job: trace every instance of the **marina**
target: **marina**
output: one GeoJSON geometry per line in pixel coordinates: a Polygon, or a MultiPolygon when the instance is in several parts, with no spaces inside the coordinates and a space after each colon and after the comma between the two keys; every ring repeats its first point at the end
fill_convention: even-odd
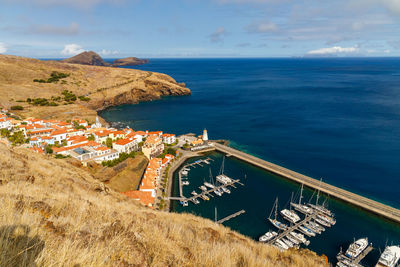
{"type": "Polygon", "coordinates": [[[368,244],[368,238],[363,238],[353,242],[349,247],[347,251],[344,254],[341,250],[337,256],[337,258],[338,262],[336,266],[341,267],[345,267],[349,266],[353,267],[363,267],[361,266],[363,265],[359,264],[361,260],[365,258],[367,254],[371,252],[373,249],[372,243],[368,244]]]}

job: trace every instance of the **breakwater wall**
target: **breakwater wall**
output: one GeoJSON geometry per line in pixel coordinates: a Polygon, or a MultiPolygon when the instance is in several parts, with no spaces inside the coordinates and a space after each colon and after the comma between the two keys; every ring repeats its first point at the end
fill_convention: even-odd
{"type": "Polygon", "coordinates": [[[396,222],[400,224],[400,210],[373,200],[348,191],[304,175],[264,160],[227,146],[216,143],[214,143],[215,150],[227,154],[270,172],[312,188],[317,189],[336,198],[352,204],[359,207],[396,222]]]}

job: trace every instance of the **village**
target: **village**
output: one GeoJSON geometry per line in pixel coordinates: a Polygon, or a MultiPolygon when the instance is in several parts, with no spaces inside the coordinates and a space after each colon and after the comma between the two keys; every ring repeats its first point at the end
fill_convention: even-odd
{"type": "Polygon", "coordinates": [[[161,131],[135,131],[129,127],[118,129],[102,125],[98,117],[95,123],[90,124],[87,120],[76,118],[66,121],[31,118],[21,119],[3,109],[0,113],[0,120],[1,142],[8,145],[25,147],[37,153],[51,155],[57,158],[74,158],[80,161],[84,167],[93,162],[108,167],[112,167],[139,153],[143,154],[148,159],[148,163],[137,190],[132,190],[121,193],[142,203],[151,208],[155,208],[156,196],[160,194],[160,186],[163,170],[168,170],[169,165],[181,154],[179,147],[193,151],[203,148],[208,144],[202,140],[202,136],[183,136],[179,140],[175,134],[165,133],[161,131]]]}

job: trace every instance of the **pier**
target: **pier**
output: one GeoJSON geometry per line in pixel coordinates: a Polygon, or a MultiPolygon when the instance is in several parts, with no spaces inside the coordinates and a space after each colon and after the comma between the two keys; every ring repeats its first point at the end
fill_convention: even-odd
{"type": "Polygon", "coordinates": [[[266,243],[272,244],[277,240],[289,235],[290,232],[297,230],[299,226],[303,225],[311,220],[316,218],[319,213],[317,212],[312,213],[314,214],[305,217],[304,219],[297,223],[292,225],[282,232],[266,243]]]}
{"type": "Polygon", "coordinates": [[[224,218],[216,221],[216,223],[221,224],[229,220],[242,214],[245,213],[245,210],[241,210],[224,218]]]}
{"type": "Polygon", "coordinates": [[[372,243],[370,243],[367,248],[354,259],[352,259],[348,257],[343,253],[342,252],[338,254],[337,258],[339,262],[347,262],[351,264],[351,266],[362,267],[364,267],[358,263],[369,253],[373,250],[373,248],[372,243]]]}
{"type": "MultiPolygon", "coordinates": [[[[169,200],[189,201],[195,201],[193,200],[203,197],[201,196],[205,196],[209,195],[213,197],[214,196],[210,194],[217,190],[222,188],[223,187],[227,187],[229,186],[236,187],[233,185],[238,184],[239,184],[243,186],[245,185],[239,181],[241,180],[238,179],[236,180],[232,180],[231,182],[217,186],[214,186],[214,188],[211,188],[205,191],[198,193],[198,195],[196,195],[189,197],[184,197],[182,193],[180,197],[169,197],[169,200]]],[[[182,187],[181,182],[179,182],[179,186],[182,187]]],[[[180,193],[182,189],[180,187],[180,193]]],[[[179,175],[179,179],[180,181],[180,177],[179,175]]]]}
{"type": "Polygon", "coordinates": [[[216,150],[239,159],[285,178],[315,189],[339,199],[381,216],[389,219],[398,223],[400,223],[400,210],[381,203],[356,194],[329,184],[320,181],[272,163],[261,159],[238,150],[227,146],[216,143],[213,144],[216,150]]]}

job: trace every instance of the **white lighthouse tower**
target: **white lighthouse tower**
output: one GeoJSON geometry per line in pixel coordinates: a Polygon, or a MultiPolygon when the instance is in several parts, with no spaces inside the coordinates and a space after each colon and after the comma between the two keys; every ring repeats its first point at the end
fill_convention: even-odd
{"type": "Polygon", "coordinates": [[[202,138],[205,143],[208,143],[208,134],[206,129],[203,130],[203,134],[202,138]]]}

